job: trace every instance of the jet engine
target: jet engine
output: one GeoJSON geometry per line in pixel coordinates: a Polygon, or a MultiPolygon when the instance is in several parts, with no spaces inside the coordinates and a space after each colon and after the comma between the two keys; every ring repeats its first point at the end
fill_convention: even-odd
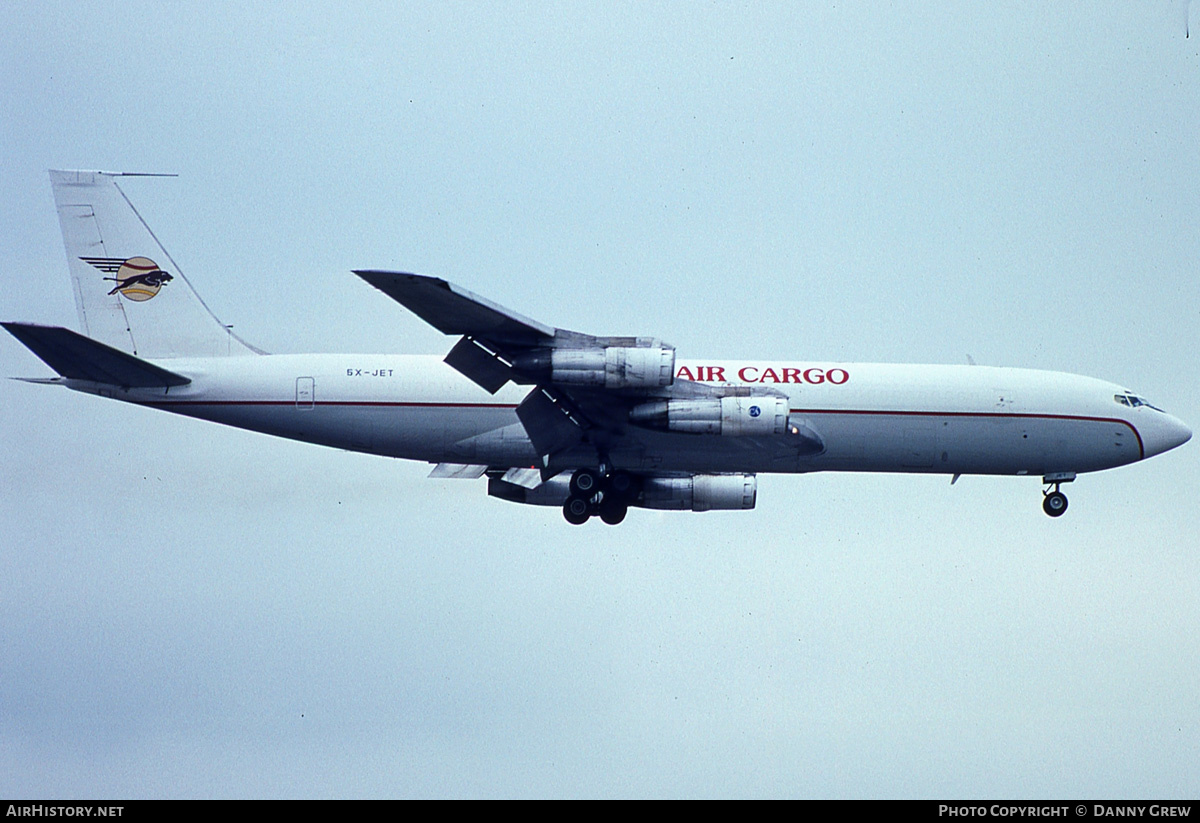
{"type": "MultiPolygon", "coordinates": [[[[742,510],[755,508],[757,481],[755,474],[699,474],[691,476],[675,477],[647,475],[636,478],[632,490],[619,497],[623,505],[650,509],[707,511],[712,510],[742,510]]],[[[489,475],[488,495],[513,502],[534,505],[562,506],[571,496],[570,481],[571,472],[564,472],[531,489],[503,480],[499,471],[489,475]]],[[[605,490],[602,481],[600,495],[615,493],[605,490]]]]}
{"type": "Polygon", "coordinates": [[[660,388],[671,385],[674,379],[675,350],[671,347],[657,344],[644,347],[611,346],[586,349],[550,349],[517,356],[513,362],[513,367],[521,371],[549,378],[549,382],[567,385],[602,387],[608,389],[631,389],[660,388]]]}
{"type": "Polygon", "coordinates": [[[733,436],[789,434],[789,403],[786,397],[749,395],[698,399],[674,399],[644,403],[633,407],[629,413],[630,422],[640,426],[667,431],[697,434],[715,434],[733,436]]]}
{"type": "Polygon", "coordinates": [[[724,475],[698,474],[690,477],[646,477],[643,483],[641,499],[633,505],[645,508],[701,511],[716,510],[744,510],[754,508],[756,500],[757,479],[755,474],[738,474],[724,475]]]}

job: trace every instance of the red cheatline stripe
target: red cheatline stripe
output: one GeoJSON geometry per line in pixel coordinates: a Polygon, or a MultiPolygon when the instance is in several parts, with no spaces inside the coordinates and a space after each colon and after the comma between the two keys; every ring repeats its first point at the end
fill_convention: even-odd
{"type": "MultiPolygon", "coordinates": [[[[435,402],[351,401],[317,401],[312,405],[321,406],[404,407],[441,408],[466,408],[515,409],[517,404],[507,403],[435,402]]],[[[140,401],[139,405],[154,406],[273,406],[290,407],[298,403],[308,405],[308,401],[303,399],[297,400],[290,399],[281,401],[269,400],[227,401],[183,400],[173,401],[140,401]]]]}

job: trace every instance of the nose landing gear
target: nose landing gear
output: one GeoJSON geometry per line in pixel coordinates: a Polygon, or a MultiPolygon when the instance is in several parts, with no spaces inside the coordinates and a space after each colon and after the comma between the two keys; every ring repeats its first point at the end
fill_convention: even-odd
{"type": "Polygon", "coordinates": [[[1043,509],[1046,514],[1052,517],[1059,517],[1067,511],[1068,503],[1067,496],[1060,491],[1060,484],[1073,481],[1076,477],[1075,473],[1057,473],[1044,476],[1042,482],[1048,486],[1053,486],[1053,492],[1048,489],[1043,491],[1044,498],[1043,503],[1043,509]]]}
{"type": "Polygon", "coordinates": [[[1057,490],[1052,492],[1044,493],[1043,508],[1046,514],[1052,517],[1057,517],[1062,515],[1066,511],[1068,504],[1068,500],[1064,494],[1057,490]]]}

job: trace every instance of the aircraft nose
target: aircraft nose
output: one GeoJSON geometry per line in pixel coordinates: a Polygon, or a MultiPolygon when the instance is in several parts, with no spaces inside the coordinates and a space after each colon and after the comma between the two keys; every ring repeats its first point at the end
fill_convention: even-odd
{"type": "Polygon", "coordinates": [[[1145,433],[1145,453],[1147,457],[1162,453],[1186,443],[1192,437],[1192,431],[1187,425],[1177,418],[1168,414],[1161,414],[1151,430],[1145,433]]]}

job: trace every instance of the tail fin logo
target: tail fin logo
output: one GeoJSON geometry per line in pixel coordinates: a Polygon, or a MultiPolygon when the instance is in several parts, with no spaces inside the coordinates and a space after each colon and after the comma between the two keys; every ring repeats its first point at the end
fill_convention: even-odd
{"type": "Polygon", "coordinates": [[[116,275],[103,278],[116,283],[108,295],[120,293],[123,297],[135,302],[144,302],[157,295],[161,287],[173,279],[172,275],[158,268],[157,264],[148,258],[139,256],[126,259],[116,258],[79,258],[103,272],[116,275]]]}

